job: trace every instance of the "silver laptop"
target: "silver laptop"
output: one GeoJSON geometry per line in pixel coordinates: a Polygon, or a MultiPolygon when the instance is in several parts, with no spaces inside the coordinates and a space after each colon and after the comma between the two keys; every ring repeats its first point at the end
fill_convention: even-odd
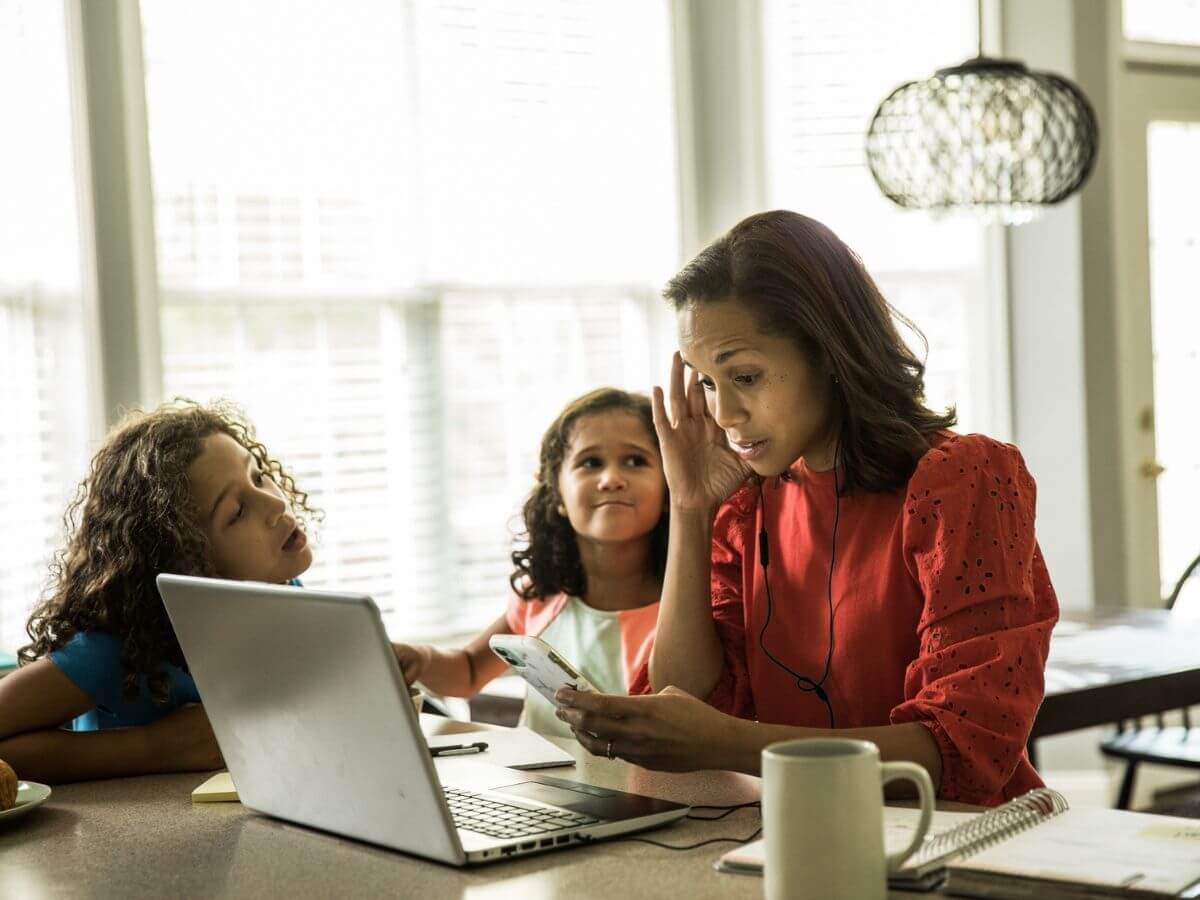
{"type": "Polygon", "coordinates": [[[226,580],[159,575],[157,585],[243,805],[261,813],[453,865],[485,863],[663,825],[688,814],[689,806],[485,763],[486,753],[433,760],[374,602],[366,596],[226,580]]]}

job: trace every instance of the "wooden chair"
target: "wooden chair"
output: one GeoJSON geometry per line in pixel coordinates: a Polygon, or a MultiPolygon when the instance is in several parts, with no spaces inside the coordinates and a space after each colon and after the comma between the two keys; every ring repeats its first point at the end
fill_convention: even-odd
{"type": "MultiPolygon", "coordinates": [[[[1200,728],[1192,728],[1189,709],[1183,708],[1181,726],[1167,726],[1162,713],[1155,716],[1155,725],[1144,727],[1140,719],[1129,722],[1117,722],[1117,733],[1101,743],[1100,750],[1106,757],[1124,760],[1126,764],[1116,804],[1118,809],[1128,809],[1134,792],[1137,768],[1142,762],[1195,769],[1200,770],[1200,728]]],[[[1200,567],[1200,555],[1187,566],[1166,602],[1166,609],[1173,608],[1185,584],[1200,567]]]]}

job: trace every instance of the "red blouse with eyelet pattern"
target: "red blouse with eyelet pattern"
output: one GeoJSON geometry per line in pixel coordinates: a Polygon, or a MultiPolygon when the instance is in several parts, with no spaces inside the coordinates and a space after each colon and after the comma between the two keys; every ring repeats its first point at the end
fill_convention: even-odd
{"type": "MultiPolygon", "coordinates": [[[[1034,533],[1035,485],[1017,448],[982,435],[935,435],[904,490],[888,493],[857,491],[841,497],[832,588],[834,628],[830,669],[824,684],[839,729],[919,722],[931,731],[943,758],[940,798],[993,806],[1043,784],[1024,751],[1043,693],[1044,666],[1059,607],[1034,533]]],[[[725,656],[725,670],[707,702],[726,713],[770,723],[828,728],[828,713],[818,697],[768,658],[766,650],[795,672],[819,680],[829,651],[828,575],[835,514],[835,473],[810,471],[801,460],[782,476],[757,484],[748,484],[729,498],[715,516],[712,560],[712,611],[725,656]],[[764,521],[769,538],[770,620],[757,534],[764,521]]],[[[644,668],[629,693],[650,691],[644,668]]]]}

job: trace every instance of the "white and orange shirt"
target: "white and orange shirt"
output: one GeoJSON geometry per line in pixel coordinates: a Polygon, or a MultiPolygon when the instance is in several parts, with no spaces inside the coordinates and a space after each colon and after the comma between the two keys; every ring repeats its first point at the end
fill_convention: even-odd
{"type": "MultiPolygon", "coordinates": [[[[648,662],[654,636],[659,604],[655,603],[640,608],[617,611],[603,611],[592,608],[577,596],[559,595],[528,601],[512,595],[506,613],[506,622],[514,634],[538,637],[550,645],[577,668],[597,689],[606,693],[625,694],[636,672],[648,662]]],[[[570,729],[556,717],[554,706],[532,689],[527,690],[521,723],[539,733],[571,737],[570,729]]]]}

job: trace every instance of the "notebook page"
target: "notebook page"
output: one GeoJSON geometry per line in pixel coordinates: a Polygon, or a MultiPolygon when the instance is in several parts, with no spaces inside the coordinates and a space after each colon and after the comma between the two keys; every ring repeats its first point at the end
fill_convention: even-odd
{"type": "Polygon", "coordinates": [[[575,758],[544,737],[524,727],[481,730],[457,730],[435,735],[426,735],[427,744],[432,748],[481,741],[489,746],[481,753],[461,757],[437,758],[438,765],[453,759],[469,760],[524,770],[576,765],[575,758]]]}
{"type": "MultiPolygon", "coordinates": [[[[901,850],[908,845],[919,822],[920,810],[885,806],[884,819],[885,852],[892,853],[901,850]]],[[[761,871],[765,856],[765,843],[760,839],[730,851],[721,857],[721,862],[733,868],[761,871]]],[[[977,813],[934,811],[927,838],[949,830],[976,817],[977,813]]]]}
{"type": "MultiPolygon", "coordinates": [[[[903,850],[909,843],[919,824],[920,810],[889,807],[884,808],[885,853],[891,853],[903,850]]],[[[932,815],[930,826],[925,841],[978,817],[979,813],[939,811],[935,810],[932,815]]],[[[906,865],[900,869],[910,868],[906,865]]]]}
{"type": "Polygon", "coordinates": [[[238,801],[238,795],[229,772],[225,771],[212,776],[193,790],[191,797],[193,803],[238,801]]]}
{"type": "Polygon", "coordinates": [[[1173,896],[1200,878],[1200,820],[1126,812],[1108,809],[1070,809],[973,856],[950,865],[951,878],[956,871],[985,872],[1097,886],[1116,887],[1173,896]]]}

